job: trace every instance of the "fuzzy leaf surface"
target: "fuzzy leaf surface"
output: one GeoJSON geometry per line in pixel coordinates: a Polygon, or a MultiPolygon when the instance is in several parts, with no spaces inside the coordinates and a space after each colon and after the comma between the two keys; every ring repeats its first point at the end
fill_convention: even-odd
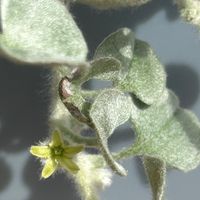
{"type": "Polygon", "coordinates": [[[90,112],[90,116],[96,128],[97,134],[99,139],[99,143],[101,147],[101,149],[105,159],[111,168],[119,174],[122,175],[126,175],[126,173],[125,169],[114,160],[108,148],[107,141],[109,137],[110,136],[111,136],[116,128],[127,121],[130,117],[132,110],[132,103],[129,97],[128,97],[121,92],[115,89],[107,89],[98,95],[91,108],[90,112]]]}
{"type": "Polygon", "coordinates": [[[117,59],[121,62],[123,68],[124,67],[129,66],[133,57],[134,48],[135,38],[134,34],[130,29],[126,28],[122,28],[111,34],[106,38],[104,39],[102,43],[98,46],[94,56],[95,58],[108,57],[113,57],[117,59]]]}
{"type": "MultiPolygon", "coordinates": [[[[172,91],[168,90],[166,90],[163,95],[158,101],[156,104],[149,106],[141,107],[137,107],[137,115],[132,115],[132,119],[137,136],[140,137],[141,134],[147,137],[147,138],[154,134],[155,131],[159,131],[161,127],[163,127],[170,118],[172,117],[179,106],[179,101],[177,97],[172,91]]],[[[135,101],[135,99],[132,100],[135,101]]]]}
{"type": "Polygon", "coordinates": [[[178,109],[175,113],[176,104],[171,100],[171,104],[168,99],[167,102],[158,106],[141,111],[141,114],[138,114],[139,117],[133,121],[137,135],[136,141],[133,147],[133,150],[136,150],[138,155],[143,155],[148,156],[159,159],[166,162],[167,166],[177,168],[184,171],[188,171],[194,169],[199,165],[200,161],[200,123],[196,116],[192,112],[182,109],[178,109]]]}
{"type": "Polygon", "coordinates": [[[97,60],[94,60],[91,64],[92,67],[88,75],[88,78],[91,78],[103,80],[110,80],[115,79],[118,75],[121,68],[121,65],[119,61],[113,58],[101,58],[97,60]]]}
{"type": "Polygon", "coordinates": [[[164,90],[166,86],[166,75],[165,71],[163,67],[151,48],[148,44],[142,41],[138,40],[135,41],[134,55],[130,65],[129,68],[128,72],[125,78],[119,82],[119,87],[125,91],[134,93],[140,100],[149,105],[153,104],[160,96],[162,96],[164,90]]]}
{"type": "Polygon", "coordinates": [[[108,80],[113,80],[117,79],[119,75],[119,71],[121,70],[121,63],[117,60],[115,58],[109,57],[104,57],[106,58],[101,58],[94,60],[90,63],[90,67],[87,74],[82,78],[82,82],[85,81],[87,81],[91,79],[108,80]]]}
{"type": "Polygon", "coordinates": [[[147,176],[151,187],[152,191],[153,200],[164,200],[164,193],[166,182],[166,167],[165,163],[157,159],[149,157],[144,157],[143,159],[143,163],[145,170],[147,176]]]}
{"type": "Polygon", "coordinates": [[[2,34],[0,36],[0,48],[2,53],[14,60],[22,62],[37,64],[44,64],[77,63],[82,62],[85,60],[87,53],[87,47],[82,34],[78,28],[69,12],[61,2],[54,0],[39,0],[35,1],[29,0],[2,0],[1,3],[2,34]]]}
{"type": "Polygon", "coordinates": [[[122,28],[108,36],[98,47],[95,54],[95,58],[103,57],[107,56],[116,58],[121,62],[122,68],[120,77],[117,83],[115,84],[117,88],[126,92],[130,92],[137,96],[140,100],[146,104],[150,105],[154,103],[163,93],[165,89],[166,85],[166,74],[164,69],[160,62],[151,48],[148,44],[140,40],[136,40],[134,34],[130,29],[126,28],[122,28]]]}

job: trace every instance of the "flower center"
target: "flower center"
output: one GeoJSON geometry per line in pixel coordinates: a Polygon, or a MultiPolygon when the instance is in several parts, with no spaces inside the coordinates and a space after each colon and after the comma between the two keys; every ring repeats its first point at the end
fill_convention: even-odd
{"type": "Polygon", "coordinates": [[[63,148],[59,146],[60,147],[54,147],[52,148],[52,152],[53,156],[62,156],[64,149],[63,148]]]}

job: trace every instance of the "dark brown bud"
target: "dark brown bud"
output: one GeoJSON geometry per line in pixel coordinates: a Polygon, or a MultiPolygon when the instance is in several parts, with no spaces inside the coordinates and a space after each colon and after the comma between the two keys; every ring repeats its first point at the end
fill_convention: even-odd
{"type": "Polygon", "coordinates": [[[65,77],[60,81],[59,86],[59,93],[62,100],[66,99],[70,96],[72,95],[72,91],[70,89],[71,82],[69,81],[68,77],[65,77]]]}

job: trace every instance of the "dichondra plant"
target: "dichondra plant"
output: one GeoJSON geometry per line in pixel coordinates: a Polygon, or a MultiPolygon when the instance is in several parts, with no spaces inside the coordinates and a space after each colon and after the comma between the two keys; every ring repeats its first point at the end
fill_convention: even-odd
{"type": "MultiPolygon", "coordinates": [[[[41,159],[44,166],[42,170],[41,177],[45,179],[50,177],[55,171],[60,170],[74,180],[82,199],[89,200],[98,200],[98,190],[111,185],[112,174],[115,173],[122,176],[126,176],[128,172],[119,161],[129,157],[140,156],[143,161],[144,168],[151,187],[153,200],[163,200],[166,180],[166,172],[168,168],[175,168],[187,172],[197,167],[200,163],[200,123],[196,116],[188,110],[180,108],[178,99],[175,94],[166,87],[166,71],[150,46],[145,42],[137,39],[132,31],[127,28],[122,28],[111,34],[97,47],[93,59],[87,60],[88,49],[83,36],[70,13],[70,4],[77,3],[85,4],[100,9],[116,9],[129,6],[138,6],[150,2],[146,0],[73,0],[69,1],[49,0],[1,0],[1,22],[0,49],[1,55],[16,62],[37,65],[43,65],[51,68],[53,77],[51,85],[51,103],[49,121],[49,139],[38,145],[33,145],[30,149],[31,154],[41,159]],[[128,121],[136,136],[134,143],[118,152],[110,152],[108,145],[108,138],[113,134],[115,129],[128,121]],[[96,90],[89,90],[83,89],[82,85],[92,79],[111,81],[113,87],[96,90]],[[83,136],[82,131],[88,129],[93,130],[93,136],[83,136]],[[99,154],[91,154],[86,150],[92,148],[98,150],[99,154]]],[[[198,0],[175,0],[181,14],[187,21],[200,26],[200,4],[198,0]]]]}

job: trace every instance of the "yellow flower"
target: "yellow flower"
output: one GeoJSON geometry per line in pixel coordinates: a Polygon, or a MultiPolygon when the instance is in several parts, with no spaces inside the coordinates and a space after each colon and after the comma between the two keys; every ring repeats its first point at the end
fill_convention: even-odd
{"type": "Polygon", "coordinates": [[[40,146],[31,146],[30,153],[35,156],[45,160],[45,164],[42,171],[41,176],[41,177],[46,179],[47,178],[51,176],[59,167],[63,168],[69,172],[73,174],[77,173],[79,171],[79,167],[77,165],[73,160],[73,157],[84,149],[84,145],[76,145],[74,146],[70,145],[66,145],[63,140],[60,133],[58,131],[54,131],[52,135],[52,137],[51,141],[48,145],[40,146]]]}

